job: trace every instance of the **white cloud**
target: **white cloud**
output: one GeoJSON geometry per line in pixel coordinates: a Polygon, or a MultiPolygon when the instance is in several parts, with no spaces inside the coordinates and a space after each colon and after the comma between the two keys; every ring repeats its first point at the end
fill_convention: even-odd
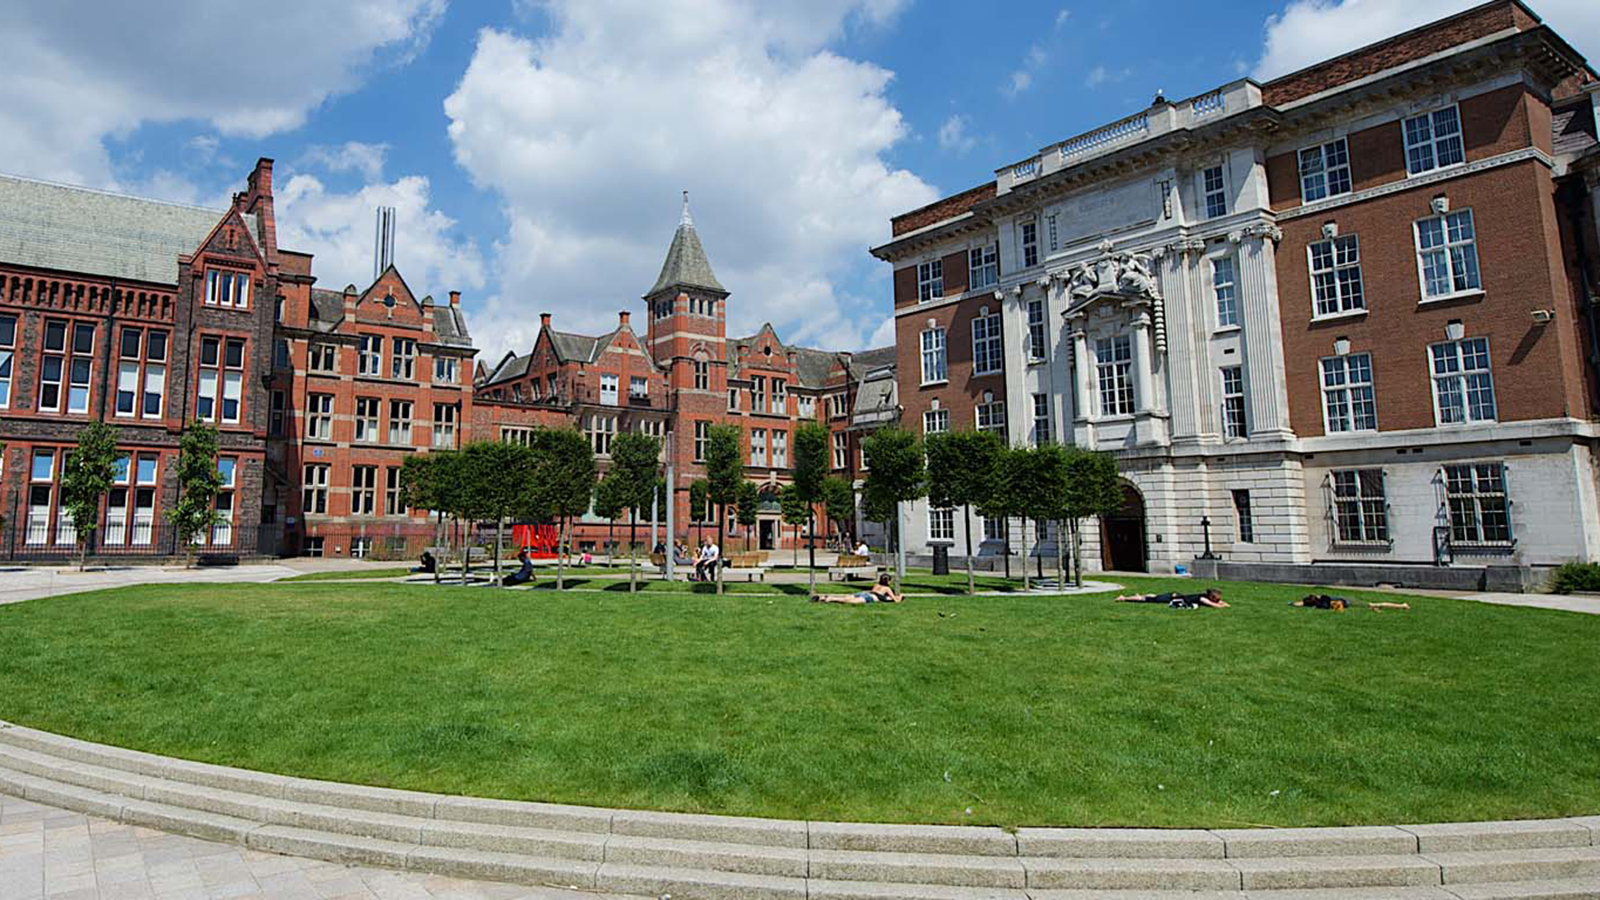
{"type": "Polygon", "coordinates": [[[1058,11],[1055,20],[1055,27],[1059,29],[1065,25],[1070,16],[1070,9],[1064,8],[1058,11]]]}
{"type": "Polygon", "coordinates": [[[358,171],[368,182],[381,179],[390,145],[381,143],[377,144],[350,141],[337,147],[313,146],[307,149],[303,158],[306,163],[319,166],[331,172],[358,171]]]}
{"type": "Polygon", "coordinates": [[[553,28],[537,42],[498,28],[481,31],[470,65],[445,105],[456,159],[477,184],[499,194],[511,229],[497,250],[499,294],[474,313],[471,325],[485,358],[494,359],[507,347],[527,350],[540,311],[552,311],[562,329],[599,330],[613,326],[617,309],[642,310],[639,295],[652,286],[678,218],[678,190],[690,189],[697,228],[719,278],[733,293],[728,309],[732,334],[772,320],[788,340],[843,347],[862,345],[888,305],[887,292],[856,298],[841,286],[883,281],[865,248],[886,238],[888,217],[936,198],[933,187],[885,162],[885,153],[906,136],[906,125],[884,94],[891,72],[832,53],[826,43],[855,23],[880,26],[901,4],[831,0],[826,4],[753,6],[725,0],[554,0],[543,8],[553,28]]]}
{"type": "Polygon", "coordinates": [[[1097,65],[1089,71],[1085,78],[1085,85],[1092,88],[1098,86],[1105,82],[1107,75],[1107,71],[1103,65],[1097,65]]]}
{"type": "MultiPolygon", "coordinates": [[[[1259,80],[1276,77],[1477,5],[1481,0],[1291,0],[1281,12],[1267,17],[1263,52],[1252,73],[1259,80]]],[[[1592,61],[1600,52],[1600,4],[1592,0],[1539,0],[1533,5],[1540,17],[1592,61]]]]}
{"type": "Polygon", "coordinates": [[[331,96],[352,89],[374,64],[404,63],[425,44],[444,9],[444,0],[373,0],[361,3],[326,3],[315,0],[284,0],[273,4],[269,14],[240,19],[199,0],[168,0],[158,3],[99,3],[88,0],[40,0],[8,4],[5,28],[0,29],[0,58],[6,61],[7,76],[0,80],[0,132],[12,137],[0,146],[0,170],[95,186],[118,187],[104,141],[149,122],[204,121],[225,135],[258,137],[298,126],[308,113],[331,96]]]}
{"type": "Polygon", "coordinates": [[[959,155],[964,155],[971,151],[976,143],[976,139],[967,133],[969,122],[966,116],[958,114],[952,114],[941,126],[938,133],[938,141],[941,149],[953,152],[959,155]]]}
{"type": "Polygon", "coordinates": [[[414,174],[389,182],[370,183],[350,192],[330,191],[315,174],[294,174],[274,188],[279,247],[315,254],[313,269],[322,288],[337,289],[352,283],[361,288],[372,282],[374,223],[374,210],[381,205],[396,208],[395,262],[413,290],[420,295],[433,294],[442,301],[447,290],[477,291],[485,284],[485,268],[479,250],[471,240],[458,236],[453,219],[430,207],[430,181],[414,174]]]}
{"type": "Polygon", "coordinates": [[[1009,98],[1013,98],[1031,88],[1033,81],[1033,76],[1031,72],[1025,69],[1017,69],[1011,73],[1007,82],[1002,88],[1002,93],[1009,98]]]}

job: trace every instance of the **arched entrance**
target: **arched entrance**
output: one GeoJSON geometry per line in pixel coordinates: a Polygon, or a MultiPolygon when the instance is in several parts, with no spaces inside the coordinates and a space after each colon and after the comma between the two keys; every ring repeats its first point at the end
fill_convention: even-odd
{"type": "Polygon", "coordinates": [[[1142,494],[1131,484],[1125,481],[1122,484],[1124,499],[1123,506],[1116,512],[1101,518],[1101,547],[1103,567],[1108,570],[1142,572],[1147,571],[1147,561],[1145,537],[1145,509],[1142,494]]]}

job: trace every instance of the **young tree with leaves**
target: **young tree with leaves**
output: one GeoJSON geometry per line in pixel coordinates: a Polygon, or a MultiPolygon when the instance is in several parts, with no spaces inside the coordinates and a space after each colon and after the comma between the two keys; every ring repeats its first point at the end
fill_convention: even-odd
{"type": "Polygon", "coordinates": [[[931,434],[926,436],[928,497],[930,505],[939,508],[962,508],[965,544],[968,593],[975,594],[975,580],[971,534],[971,507],[983,505],[994,488],[995,466],[1005,448],[998,435],[989,431],[973,430],[931,434]]]}
{"type": "Polygon", "coordinates": [[[742,480],[739,485],[735,508],[735,521],[743,529],[745,537],[745,551],[749,552],[751,548],[751,534],[759,519],[760,488],[754,481],[742,480]]]}
{"type": "MultiPolygon", "coordinates": [[[[449,455],[456,451],[435,451],[424,454],[413,454],[403,458],[400,475],[401,501],[406,508],[430,511],[435,515],[435,543],[439,542],[448,505],[446,494],[449,488],[444,476],[450,462],[449,455]]],[[[436,584],[440,579],[442,566],[435,564],[433,573],[436,584]]]]}
{"type": "Polygon", "coordinates": [[[588,439],[575,429],[536,429],[529,444],[536,460],[531,489],[526,496],[524,515],[533,520],[554,519],[558,526],[557,590],[564,590],[564,564],[570,538],[570,519],[586,514],[592,502],[596,484],[594,455],[588,439]]]}
{"type": "MultiPolygon", "coordinates": [[[[726,521],[729,507],[737,502],[739,486],[744,474],[743,432],[740,427],[732,425],[713,425],[707,429],[707,436],[704,463],[708,476],[708,499],[719,508],[718,534],[726,534],[726,521]]],[[[716,593],[723,594],[723,566],[720,559],[716,569],[716,593]]]]}
{"type": "Polygon", "coordinates": [[[193,567],[194,545],[199,536],[211,528],[216,520],[215,499],[221,484],[221,476],[217,466],[219,439],[215,428],[196,422],[187,427],[180,438],[176,478],[178,493],[177,500],[166,514],[178,540],[185,549],[186,567],[193,567]]]}
{"type": "Polygon", "coordinates": [[[877,430],[863,442],[863,447],[868,470],[863,489],[869,505],[875,511],[888,514],[897,552],[896,575],[897,586],[905,577],[903,538],[900,532],[900,504],[915,500],[926,493],[925,457],[921,440],[913,433],[896,425],[877,430]]]}
{"type": "Polygon", "coordinates": [[[1035,477],[1039,480],[1036,489],[1046,509],[1045,519],[1056,523],[1055,560],[1058,584],[1065,589],[1067,577],[1064,554],[1070,474],[1069,452],[1067,448],[1053,442],[1045,442],[1036,447],[1035,477]]]}
{"type": "Polygon", "coordinates": [[[80,554],[80,571],[85,570],[88,550],[99,524],[101,500],[113,485],[121,456],[117,450],[115,430],[102,422],[92,422],[80,431],[78,445],[68,454],[63,466],[60,487],[62,509],[73,523],[80,554]]]}
{"type": "Polygon", "coordinates": [[[616,436],[611,446],[611,467],[607,476],[618,480],[623,499],[630,515],[629,585],[630,593],[637,590],[636,532],[640,508],[648,509],[659,480],[657,473],[661,448],[660,442],[654,437],[636,432],[626,432],[616,436]]]}
{"type": "Polygon", "coordinates": [[[846,524],[853,523],[855,515],[855,493],[852,483],[846,478],[831,475],[824,480],[822,492],[825,518],[835,524],[835,530],[840,533],[844,532],[846,524]]]}
{"type": "Polygon", "coordinates": [[[704,479],[691,482],[687,488],[690,520],[696,527],[696,545],[703,541],[703,527],[709,515],[708,485],[704,479]]]}
{"type": "Polygon", "coordinates": [[[1071,522],[1075,585],[1082,587],[1082,550],[1081,521],[1085,518],[1109,515],[1119,510],[1124,502],[1124,492],[1114,457],[1109,453],[1074,447],[1066,449],[1066,496],[1062,505],[1062,514],[1071,522]]]}
{"type": "Polygon", "coordinates": [[[797,484],[784,485],[779,493],[779,497],[782,520],[787,524],[795,527],[795,541],[793,547],[794,566],[798,566],[798,553],[801,535],[800,527],[809,522],[812,514],[812,509],[802,496],[797,484]]]}
{"type": "Polygon", "coordinates": [[[809,536],[807,541],[808,549],[808,593],[815,593],[815,536],[817,530],[814,523],[815,507],[824,500],[823,485],[830,468],[829,437],[828,429],[817,421],[802,422],[794,431],[794,456],[795,464],[793,484],[801,501],[805,503],[808,511],[809,536]]]}
{"type": "Polygon", "coordinates": [[[494,582],[499,583],[501,576],[501,555],[506,520],[516,516],[526,504],[526,496],[533,482],[535,467],[532,451],[526,446],[512,442],[484,440],[471,443],[462,449],[456,458],[464,471],[463,483],[472,520],[495,522],[495,545],[493,559],[494,582]]]}
{"type": "Polygon", "coordinates": [[[592,512],[597,516],[608,521],[607,542],[607,553],[612,555],[615,544],[614,531],[616,520],[626,514],[630,497],[630,489],[614,472],[609,472],[599,479],[595,486],[592,512]]]}

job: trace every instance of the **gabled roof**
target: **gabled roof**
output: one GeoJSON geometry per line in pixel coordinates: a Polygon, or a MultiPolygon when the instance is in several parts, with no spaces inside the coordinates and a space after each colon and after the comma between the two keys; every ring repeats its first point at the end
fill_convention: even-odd
{"type": "MultiPolygon", "coordinates": [[[[227,211],[175,204],[0,174],[0,261],[26,266],[164,284],[178,283],[178,256],[196,252],[227,211]]],[[[258,227],[253,215],[243,216],[253,238],[258,227]]]]}
{"type": "Polygon", "coordinates": [[[839,354],[833,351],[786,345],[776,338],[776,331],[770,323],[765,323],[757,332],[746,337],[731,340],[726,345],[726,360],[729,366],[729,378],[738,379],[743,375],[739,357],[739,350],[755,350],[758,339],[769,330],[774,334],[774,353],[783,355],[794,354],[797,386],[820,389],[826,386],[839,354]]]}
{"type": "MultiPolygon", "coordinates": [[[[459,307],[446,304],[433,306],[432,311],[435,342],[442,345],[460,347],[471,347],[472,343],[465,319],[459,307]]],[[[311,328],[327,333],[335,331],[344,318],[344,292],[313,288],[310,292],[311,310],[311,328]]]]}
{"type": "Polygon", "coordinates": [[[610,335],[598,337],[555,331],[551,329],[549,333],[552,345],[560,362],[592,363],[609,343],[610,335]]]}
{"type": "Polygon", "coordinates": [[[724,295],[728,293],[716,278],[698,236],[689,212],[687,196],[685,191],[682,216],[655,285],[645,296],[649,297],[673,287],[687,287],[707,289],[724,295]]]}

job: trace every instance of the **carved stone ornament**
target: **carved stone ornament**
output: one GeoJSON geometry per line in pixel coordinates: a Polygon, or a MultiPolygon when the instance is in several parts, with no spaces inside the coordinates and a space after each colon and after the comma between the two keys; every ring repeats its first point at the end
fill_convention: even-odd
{"type": "Polygon", "coordinates": [[[1147,315],[1153,327],[1154,344],[1158,354],[1164,354],[1166,349],[1166,334],[1163,298],[1155,274],[1155,262],[1150,254],[1129,251],[1115,252],[1112,243],[1108,240],[1099,244],[1100,256],[1070,268],[1066,275],[1068,306],[1062,317],[1070,321],[1083,317],[1096,306],[1107,304],[1130,312],[1136,317],[1147,315]]]}

